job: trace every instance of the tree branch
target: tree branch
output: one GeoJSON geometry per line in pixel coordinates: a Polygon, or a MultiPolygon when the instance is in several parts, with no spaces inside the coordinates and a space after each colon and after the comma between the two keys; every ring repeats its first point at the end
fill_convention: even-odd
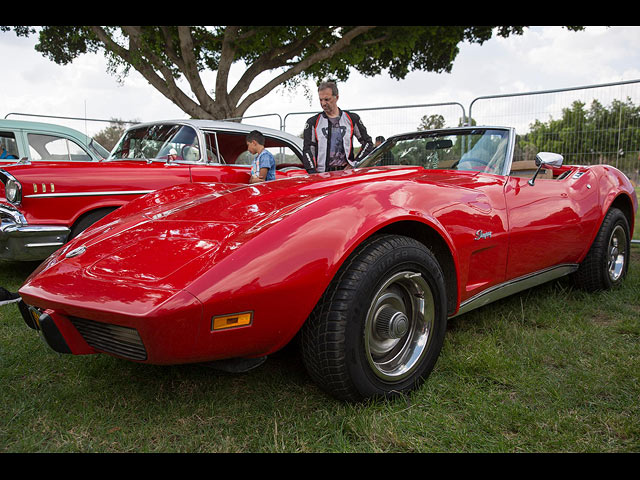
{"type": "Polygon", "coordinates": [[[181,70],[188,82],[192,91],[200,103],[201,107],[210,112],[213,107],[213,100],[208,94],[203,84],[198,70],[197,61],[194,52],[195,50],[190,28],[186,26],[178,26],[182,64],[181,70]]]}
{"type": "MultiPolygon", "coordinates": [[[[237,106],[236,113],[239,117],[243,114],[249,106],[265,96],[278,85],[292,78],[311,66],[316,63],[327,59],[338,53],[345,51],[349,46],[352,40],[361,35],[374,28],[373,26],[359,26],[346,33],[342,38],[332,45],[319,51],[296,63],[290,68],[270,81],[261,88],[249,95],[237,106]]],[[[252,67],[258,63],[255,61],[252,67]]]]}
{"type": "Polygon", "coordinates": [[[235,26],[228,26],[225,30],[221,50],[216,79],[215,94],[216,102],[225,103],[227,108],[231,108],[228,97],[227,92],[230,69],[235,57],[235,46],[234,44],[238,35],[239,27],[235,26]]]}
{"type": "Polygon", "coordinates": [[[321,27],[315,29],[308,35],[286,47],[277,48],[263,55],[254,61],[247,69],[229,94],[229,103],[232,105],[237,105],[241,97],[245,94],[256,77],[265,71],[288,65],[289,59],[299,55],[310,45],[315,43],[318,36],[323,32],[327,31],[329,27],[321,27]]]}
{"type": "Polygon", "coordinates": [[[140,30],[133,27],[121,27],[129,36],[130,44],[129,49],[121,46],[111,38],[105,30],[98,26],[90,26],[91,30],[104,44],[107,49],[124,59],[131,65],[155,88],[168,99],[174,103],[187,113],[193,116],[209,116],[203,109],[180,90],[175,83],[171,71],[149,52],[143,52],[139,42],[140,30]],[[162,79],[156,72],[154,65],[163,75],[162,79]],[[143,59],[143,53],[148,59],[143,59]],[[151,63],[152,58],[156,60],[151,63]]]}

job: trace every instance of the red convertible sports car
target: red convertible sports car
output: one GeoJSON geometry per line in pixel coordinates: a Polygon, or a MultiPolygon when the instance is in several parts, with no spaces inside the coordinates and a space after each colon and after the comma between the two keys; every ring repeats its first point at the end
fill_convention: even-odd
{"type": "Polygon", "coordinates": [[[415,389],[431,372],[443,343],[448,319],[505,296],[568,274],[585,290],[605,289],[619,284],[627,272],[631,231],[639,202],[626,175],[609,166],[563,166],[560,154],[539,153],[535,162],[514,161],[515,130],[497,127],[468,127],[398,135],[387,140],[354,169],[287,178],[255,185],[196,183],[156,191],[138,199],[107,216],[48,258],[20,289],[22,314],[27,324],[40,331],[53,350],[74,354],[105,353],[138,362],[170,364],[235,360],[237,369],[253,367],[300,335],[301,354],[312,378],[330,394],[346,401],[393,395],[415,389]]]}

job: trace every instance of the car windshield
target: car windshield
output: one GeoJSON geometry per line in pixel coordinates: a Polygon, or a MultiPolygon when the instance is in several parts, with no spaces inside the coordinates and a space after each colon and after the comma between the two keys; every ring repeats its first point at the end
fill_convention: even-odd
{"type": "Polygon", "coordinates": [[[109,160],[132,159],[156,159],[166,161],[184,161],[195,162],[200,160],[200,153],[199,144],[196,132],[192,127],[174,124],[156,124],[132,128],[125,133],[111,153],[109,160]]]}
{"type": "Polygon", "coordinates": [[[390,138],[363,160],[357,167],[368,167],[394,165],[403,165],[421,166],[427,169],[446,169],[476,171],[498,174],[503,174],[507,155],[509,134],[508,130],[488,129],[470,129],[458,131],[449,130],[417,132],[390,138]]]}

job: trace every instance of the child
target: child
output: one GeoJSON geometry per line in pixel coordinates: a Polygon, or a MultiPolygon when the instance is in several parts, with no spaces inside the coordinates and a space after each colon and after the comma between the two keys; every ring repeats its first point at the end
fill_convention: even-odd
{"type": "Polygon", "coordinates": [[[259,131],[255,130],[247,135],[246,139],[248,151],[252,154],[256,156],[252,162],[251,175],[249,182],[250,184],[262,182],[264,181],[275,180],[275,160],[273,156],[269,151],[265,149],[265,138],[259,131]]]}

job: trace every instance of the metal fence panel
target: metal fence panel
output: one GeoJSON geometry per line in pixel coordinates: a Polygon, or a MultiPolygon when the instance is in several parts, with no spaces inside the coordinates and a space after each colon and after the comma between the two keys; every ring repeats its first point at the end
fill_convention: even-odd
{"type": "Polygon", "coordinates": [[[550,90],[478,97],[469,105],[469,116],[474,123],[480,125],[502,125],[515,127],[519,138],[515,153],[523,159],[532,159],[537,151],[547,150],[562,154],[567,164],[609,164],[615,166],[625,173],[637,186],[640,182],[640,79],[620,82],[550,90]]]}

